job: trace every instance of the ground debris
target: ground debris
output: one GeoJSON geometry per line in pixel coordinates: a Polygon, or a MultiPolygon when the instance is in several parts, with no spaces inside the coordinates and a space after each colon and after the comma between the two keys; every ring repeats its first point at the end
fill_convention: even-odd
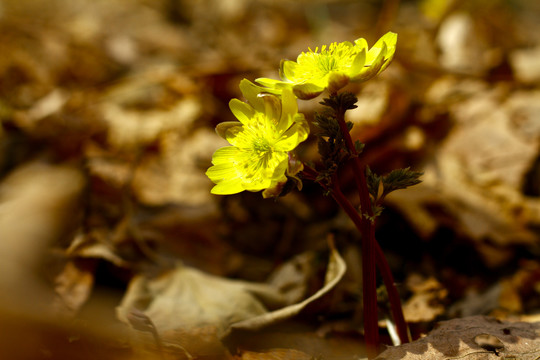
{"type": "Polygon", "coordinates": [[[485,360],[501,358],[527,360],[537,359],[540,354],[540,323],[535,323],[500,321],[490,317],[480,316],[460,318],[442,322],[431,332],[427,336],[408,344],[389,348],[379,355],[375,360],[383,360],[400,359],[404,360],[423,359],[452,359],[485,360]]]}

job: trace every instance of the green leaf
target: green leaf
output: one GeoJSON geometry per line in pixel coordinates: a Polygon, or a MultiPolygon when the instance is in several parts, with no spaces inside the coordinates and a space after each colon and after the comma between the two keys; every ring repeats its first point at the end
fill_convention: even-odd
{"type": "Polygon", "coordinates": [[[331,138],[337,138],[340,133],[340,129],[336,119],[333,111],[329,110],[326,110],[321,113],[316,113],[315,118],[314,125],[319,129],[318,136],[326,137],[331,138]]]}
{"type": "Polygon", "coordinates": [[[344,111],[353,109],[358,107],[354,104],[358,101],[357,96],[352,93],[348,92],[339,93],[334,95],[330,95],[328,98],[324,98],[320,103],[320,104],[331,108],[337,111],[338,110],[344,111]]]}
{"type": "Polygon", "coordinates": [[[411,170],[408,166],[407,168],[393,170],[382,178],[384,189],[384,196],[391,192],[399,189],[403,189],[417,184],[421,182],[420,177],[424,173],[411,170]]]}
{"type": "Polygon", "coordinates": [[[356,140],[354,144],[357,153],[360,154],[362,153],[366,145],[358,140],[356,140]]]}
{"type": "Polygon", "coordinates": [[[372,172],[369,166],[367,166],[366,169],[366,177],[368,188],[368,190],[373,199],[377,200],[378,198],[380,184],[382,183],[381,178],[382,177],[372,172]]]}

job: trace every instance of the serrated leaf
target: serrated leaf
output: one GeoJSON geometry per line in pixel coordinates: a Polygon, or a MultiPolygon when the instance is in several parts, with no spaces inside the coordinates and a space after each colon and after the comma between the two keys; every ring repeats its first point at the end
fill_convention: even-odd
{"type": "Polygon", "coordinates": [[[355,147],[357,154],[361,154],[363,151],[366,145],[358,140],[356,140],[354,146],[355,144],[355,147]]]}
{"type": "Polygon", "coordinates": [[[403,189],[420,183],[422,181],[418,178],[424,173],[411,170],[408,166],[407,168],[393,170],[388,174],[382,177],[384,188],[384,196],[391,192],[399,189],[403,189]]]}
{"type": "Polygon", "coordinates": [[[372,172],[369,166],[367,166],[366,169],[366,178],[368,186],[368,190],[373,199],[378,199],[379,187],[382,182],[381,181],[381,177],[378,175],[372,172]]]}

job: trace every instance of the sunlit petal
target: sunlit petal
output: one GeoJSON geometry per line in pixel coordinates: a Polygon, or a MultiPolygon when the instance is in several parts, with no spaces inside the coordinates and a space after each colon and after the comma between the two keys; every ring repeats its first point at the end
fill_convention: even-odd
{"type": "Polygon", "coordinates": [[[332,94],[338,91],[351,81],[366,81],[383,71],[390,63],[395,53],[397,38],[397,34],[389,32],[377,41],[370,50],[366,39],[360,38],[351,43],[347,41],[323,46],[303,52],[297,57],[296,61],[282,60],[279,73],[281,81],[263,78],[256,81],[274,93],[291,86],[294,93],[299,99],[307,100],[318,96],[327,88],[332,94]]]}
{"type": "Polygon", "coordinates": [[[309,131],[309,127],[302,114],[299,114],[295,96],[290,88],[284,88],[280,96],[262,92],[255,93],[260,87],[246,80],[241,82],[241,89],[248,103],[235,99],[230,102],[230,108],[240,122],[225,122],[218,125],[216,131],[232,145],[218,149],[214,154],[212,160],[213,166],[208,169],[206,174],[216,185],[211,192],[215,194],[231,194],[243,191],[260,191],[268,188],[287,179],[287,174],[289,159],[289,152],[295,149],[299,143],[307,138],[309,131]]]}
{"type": "Polygon", "coordinates": [[[227,139],[227,132],[232,129],[235,128],[240,128],[241,130],[241,123],[236,121],[226,121],[228,122],[223,122],[218,124],[215,129],[217,134],[221,137],[225,139],[227,139]]]}
{"type": "Polygon", "coordinates": [[[355,57],[351,66],[351,71],[349,72],[353,75],[359,73],[363,68],[365,64],[366,60],[366,50],[367,46],[366,44],[366,48],[362,48],[362,50],[357,53],[355,57]]]}
{"type": "Polygon", "coordinates": [[[348,84],[350,79],[349,75],[345,73],[335,72],[333,72],[329,74],[328,79],[328,89],[331,93],[335,93],[348,84]]]}
{"type": "Polygon", "coordinates": [[[236,178],[236,179],[220,182],[211,189],[211,193],[213,194],[220,195],[229,195],[239,193],[245,190],[243,187],[240,179],[236,178]]]}
{"type": "Polygon", "coordinates": [[[293,91],[297,98],[304,100],[307,100],[312,99],[316,97],[321,94],[324,90],[324,87],[311,83],[307,83],[305,84],[300,84],[293,86],[293,91]]]}
{"type": "Polygon", "coordinates": [[[284,89],[282,93],[282,98],[281,96],[282,104],[282,111],[281,118],[276,130],[280,135],[284,132],[289,128],[292,123],[294,115],[298,113],[298,108],[297,104],[296,97],[290,89],[284,89]]]}
{"type": "Polygon", "coordinates": [[[264,112],[264,104],[263,100],[259,96],[261,93],[263,88],[259,86],[254,84],[250,81],[244,78],[240,83],[239,87],[243,95],[246,99],[248,103],[255,111],[260,112],[264,112]]]}
{"type": "MultiPolygon", "coordinates": [[[[281,88],[286,87],[286,83],[282,81],[274,79],[266,78],[258,78],[254,81],[266,88],[264,90],[275,95],[277,95],[281,94],[281,91],[276,91],[276,87],[277,89],[281,88]]],[[[293,85],[289,84],[289,87],[293,85]]]]}
{"type": "Polygon", "coordinates": [[[279,98],[273,95],[267,94],[260,94],[259,96],[263,100],[264,108],[264,113],[267,119],[277,126],[281,117],[282,107],[281,102],[279,98]]]}
{"type": "Polygon", "coordinates": [[[281,136],[279,141],[276,144],[276,149],[285,152],[293,150],[297,145],[299,143],[307,139],[309,132],[309,126],[302,116],[302,120],[298,120],[281,136]]]}
{"type": "Polygon", "coordinates": [[[254,114],[254,109],[246,103],[243,102],[237,99],[232,99],[229,103],[229,107],[232,112],[237,119],[243,124],[246,124],[249,120],[254,114]]]}
{"type": "Polygon", "coordinates": [[[280,73],[282,74],[282,78],[283,80],[287,79],[291,79],[295,78],[295,71],[298,65],[297,63],[293,61],[286,60],[281,62],[280,73]]]}

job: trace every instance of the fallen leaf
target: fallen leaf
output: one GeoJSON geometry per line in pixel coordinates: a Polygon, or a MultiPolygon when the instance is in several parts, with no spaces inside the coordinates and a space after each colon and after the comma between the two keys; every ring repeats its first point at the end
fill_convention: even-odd
{"type": "Polygon", "coordinates": [[[72,260],[67,262],[63,270],[56,276],[55,283],[55,292],[57,296],[53,305],[57,309],[57,313],[64,316],[74,317],[90,296],[94,283],[94,272],[95,264],[91,261],[72,260]]]}
{"type": "Polygon", "coordinates": [[[411,274],[407,280],[407,286],[414,294],[407,300],[403,306],[404,317],[407,322],[426,322],[434,320],[437,316],[442,315],[445,311],[444,301],[448,293],[448,292],[433,276],[425,279],[416,274],[411,274]]]}
{"type": "Polygon", "coordinates": [[[143,203],[155,206],[170,203],[181,203],[187,206],[197,206],[202,208],[206,207],[209,214],[215,211],[215,198],[210,192],[212,184],[204,173],[204,164],[209,164],[213,151],[224,144],[223,140],[218,137],[215,132],[207,129],[199,129],[183,135],[173,132],[162,135],[160,139],[160,152],[156,155],[145,155],[134,173],[133,185],[135,194],[143,203]]]}
{"type": "Polygon", "coordinates": [[[52,293],[46,287],[41,275],[44,263],[48,261],[48,248],[57,245],[58,239],[72,229],[76,223],[77,202],[83,188],[84,180],[81,171],[72,166],[53,165],[36,161],[20,166],[5,178],[0,185],[0,232],[1,236],[0,247],[0,290],[9,296],[1,298],[0,306],[8,306],[34,313],[40,311],[47,302],[45,294],[51,297],[52,293]]]}
{"type": "MultiPolygon", "coordinates": [[[[257,288],[261,294],[262,285],[227,279],[204,273],[178,263],[174,268],[166,270],[159,274],[152,276],[142,274],[134,277],[131,281],[127,291],[117,311],[118,317],[125,322],[132,308],[142,311],[151,319],[159,333],[168,330],[175,330],[182,329],[186,330],[200,328],[204,326],[214,326],[218,335],[222,335],[231,324],[266,313],[266,309],[262,302],[251,290],[257,288]]],[[[265,289],[270,294],[273,290],[269,287],[265,289]]]]}
{"type": "Polygon", "coordinates": [[[104,259],[119,267],[129,267],[129,263],[120,256],[115,250],[112,243],[110,242],[108,237],[103,232],[96,229],[87,235],[79,234],[75,237],[66,251],[66,255],[74,258],[76,257],[85,258],[104,259]]]}
{"type": "Polygon", "coordinates": [[[335,248],[331,245],[330,257],[325,277],[325,285],[310,297],[298,303],[267,313],[232,324],[229,330],[256,330],[261,328],[289,318],[301,312],[306,306],[325,295],[336,286],[338,282],[342,279],[346,271],[346,266],[344,261],[335,248]]]}
{"type": "MultiPolygon", "coordinates": [[[[194,356],[213,355],[223,355],[227,353],[220,340],[229,325],[236,322],[263,314],[267,311],[261,299],[270,298],[270,302],[276,302],[279,295],[276,290],[263,284],[257,284],[217,277],[177,263],[175,267],[152,276],[141,274],[132,279],[125,295],[117,310],[118,319],[133,326],[133,313],[140,313],[137,317],[146,319],[146,323],[151,324],[156,333],[145,331],[145,335],[134,329],[134,346],[155,347],[156,337],[163,342],[163,346],[173,353],[187,353],[194,356]]],[[[133,328],[141,330],[140,325],[133,328]]]]}
{"type": "Polygon", "coordinates": [[[314,357],[301,351],[296,350],[292,349],[273,349],[262,352],[242,351],[239,355],[235,356],[235,360],[313,360],[314,357]]]}
{"type": "Polygon", "coordinates": [[[298,302],[304,297],[308,290],[308,280],[314,274],[313,264],[316,254],[315,252],[305,252],[296,256],[279,267],[272,273],[268,281],[271,284],[281,291],[287,299],[287,304],[292,304],[298,302]]]}
{"type": "Polygon", "coordinates": [[[440,63],[444,67],[451,70],[461,72],[463,71],[475,73],[481,73],[486,67],[485,60],[482,56],[482,48],[480,45],[481,41],[478,37],[478,33],[474,31],[474,19],[470,14],[463,12],[455,12],[444,20],[440,26],[437,36],[437,42],[441,49],[440,63]],[[477,60],[471,62],[471,57],[477,60]]]}
{"type": "Polygon", "coordinates": [[[364,127],[377,125],[380,121],[384,113],[388,109],[390,98],[390,87],[388,83],[380,81],[375,81],[367,84],[362,88],[361,92],[358,96],[357,108],[353,109],[347,113],[349,121],[353,122],[357,126],[364,127]]]}
{"type": "Polygon", "coordinates": [[[515,74],[516,78],[520,81],[524,83],[530,84],[534,84],[540,80],[540,62],[537,60],[540,55],[540,47],[534,47],[536,48],[522,49],[516,50],[511,53],[509,60],[515,74]]]}
{"type": "Polygon", "coordinates": [[[201,106],[197,100],[189,97],[181,100],[170,109],[142,111],[138,109],[130,109],[113,102],[103,104],[103,110],[104,118],[108,126],[108,140],[113,147],[121,149],[131,149],[147,145],[154,141],[161,135],[167,132],[176,131],[180,131],[185,132],[200,113],[201,106]]]}
{"type": "MultiPolygon", "coordinates": [[[[201,349],[214,348],[218,354],[222,350],[221,338],[236,330],[255,330],[292,317],[297,314],[309,304],[329,292],[345,274],[345,263],[336,250],[332,247],[324,286],[312,296],[298,303],[268,312],[267,306],[275,308],[286,303],[286,300],[277,288],[266,284],[252,283],[213,276],[180,264],[170,269],[154,275],[139,274],[131,280],[127,291],[117,311],[117,317],[128,325],[134,311],[142,313],[153,325],[165,345],[179,346],[193,356],[200,354],[201,349]],[[204,330],[207,340],[202,341],[197,334],[204,330]]],[[[146,340],[141,340],[140,333],[136,340],[154,346],[155,340],[151,334],[146,335],[146,340]]]]}
{"type": "Polygon", "coordinates": [[[490,317],[480,316],[475,316],[441,322],[438,327],[425,337],[411,343],[389,348],[379,355],[375,360],[388,360],[399,359],[406,360],[423,359],[440,360],[455,359],[477,360],[515,359],[530,360],[537,359],[540,354],[540,323],[510,322],[502,322],[490,317]]]}
{"type": "Polygon", "coordinates": [[[164,354],[171,354],[173,359],[183,360],[202,359],[226,360],[233,359],[229,351],[222,342],[217,327],[208,325],[198,328],[194,328],[187,330],[181,329],[166,331],[162,334],[164,350],[164,354]]]}
{"type": "Polygon", "coordinates": [[[465,317],[479,315],[487,315],[491,313],[499,307],[499,301],[501,297],[502,287],[500,283],[496,283],[485,290],[481,292],[473,288],[468,290],[463,297],[454,303],[448,310],[448,315],[452,317],[459,317],[457,316],[465,317]]]}
{"type": "Polygon", "coordinates": [[[521,187],[528,172],[537,156],[540,145],[540,111],[535,103],[540,97],[537,92],[523,92],[509,93],[505,87],[492,89],[477,81],[452,82],[445,79],[433,87],[432,100],[435,104],[444,103],[450,108],[450,114],[455,120],[455,126],[435,153],[431,161],[426,164],[422,183],[405,191],[392,193],[388,198],[389,203],[402,211],[422,236],[429,238],[440,225],[451,226],[458,232],[471,238],[488,266],[497,266],[508,260],[511,255],[506,248],[513,245],[531,245],[538,241],[534,227],[540,220],[538,211],[540,200],[523,195],[521,187]],[[437,207],[452,217],[451,223],[447,218],[440,220],[428,208],[437,207]],[[456,95],[459,100],[454,103],[456,95]]]}

